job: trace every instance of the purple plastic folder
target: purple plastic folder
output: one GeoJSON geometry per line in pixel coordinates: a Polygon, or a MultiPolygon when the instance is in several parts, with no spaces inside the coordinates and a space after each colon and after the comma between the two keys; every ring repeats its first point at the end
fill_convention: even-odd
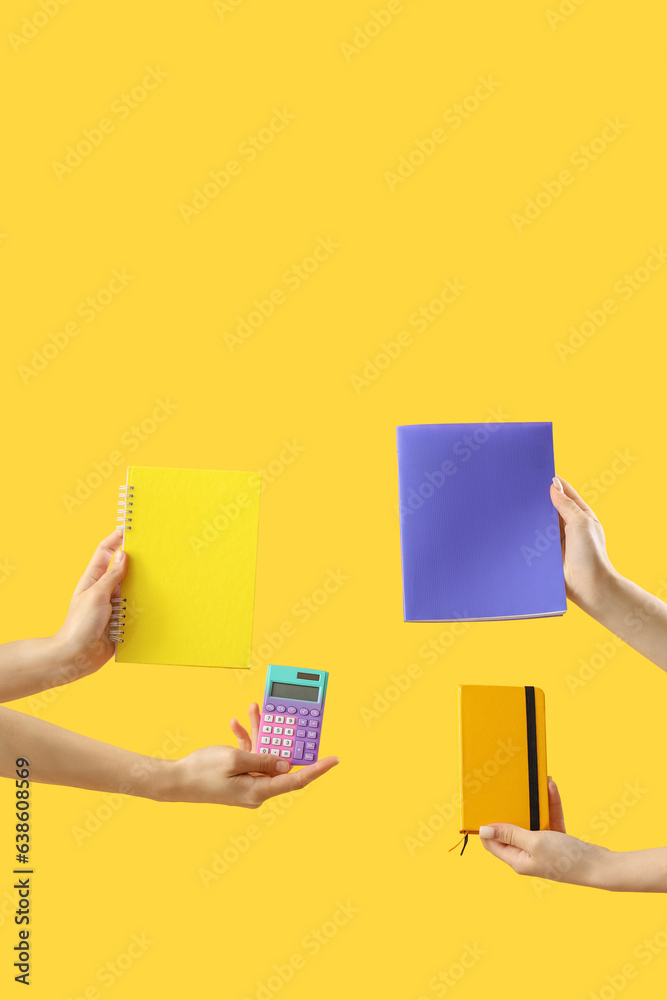
{"type": "Polygon", "coordinates": [[[434,424],[399,426],[397,431],[400,527],[405,621],[499,620],[563,615],[566,605],[558,516],[548,494],[554,473],[553,437],[551,422],[526,423],[434,424]]]}

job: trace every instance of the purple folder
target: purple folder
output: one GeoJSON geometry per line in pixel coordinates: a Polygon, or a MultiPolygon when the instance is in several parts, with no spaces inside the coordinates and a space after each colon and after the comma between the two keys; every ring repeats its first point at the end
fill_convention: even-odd
{"type": "Polygon", "coordinates": [[[525,423],[449,424],[410,425],[397,427],[400,527],[405,621],[499,620],[563,615],[566,605],[558,516],[548,494],[554,473],[553,437],[551,422],[525,423]]]}

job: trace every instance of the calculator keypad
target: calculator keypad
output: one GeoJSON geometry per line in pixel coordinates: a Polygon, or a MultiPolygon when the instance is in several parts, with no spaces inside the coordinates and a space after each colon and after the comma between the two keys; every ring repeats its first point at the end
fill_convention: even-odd
{"type": "Polygon", "coordinates": [[[279,705],[266,705],[261,715],[259,753],[268,753],[286,759],[295,764],[307,764],[318,760],[320,710],[279,705]]]}

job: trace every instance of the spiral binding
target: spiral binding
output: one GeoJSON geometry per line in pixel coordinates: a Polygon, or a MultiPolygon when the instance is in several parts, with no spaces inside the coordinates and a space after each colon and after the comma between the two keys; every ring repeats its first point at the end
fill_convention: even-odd
{"type": "MultiPolygon", "coordinates": [[[[127,606],[127,598],[123,597],[111,598],[112,610],[108,626],[109,640],[120,645],[124,642],[125,625],[127,606]]],[[[119,490],[117,518],[118,527],[127,530],[131,530],[133,499],[133,487],[129,485],[120,485],[119,490]]]]}
{"type": "Polygon", "coordinates": [[[108,633],[110,641],[120,644],[124,643],[125,624],[127,605],[127,598],[123,597],[111,598],[112,610],[108,627],[108,633]]]}
{"type": "Polygon", "coordinates": [[[117,522],[119,527],[121,527],[125,530],[131,530],[133,499],[133,486],[127,485],[123,485],[119,487],[118,510],[117,522]]]}

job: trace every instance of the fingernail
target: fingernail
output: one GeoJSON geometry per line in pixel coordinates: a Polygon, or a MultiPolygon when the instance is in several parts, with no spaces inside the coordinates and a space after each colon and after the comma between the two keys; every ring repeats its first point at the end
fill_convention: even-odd
{"type": "Polygon", "coordinates": [[[282,773],[289,771],[290,766],[287,761],[280,760],[276,762],[276,771],[282,773]]]}
{"type": "Polygon", "coordinates": [[[125,557],[125,552],[122,550],[117,550],[114,557],[114,563],[117,565],[121,565],[125,557]]]}
{"type": "Polygon", "coordinates": [[[553,779],[551,775],[547,775],[548,781],[553,781],[553,779]]]}
{"type": "Polygon", "coordinates": [[[488,825],[484,825],[479,827],[479,836],[485,839],[495,839],[495,827],[488,825]]]}
{"type": "Polygon", "coordinates": [[[558,476],[554,476],[553,479],[553,484],[557,491],[561,492],[562,494],[564,491],[562,485],[558,476]]]}

